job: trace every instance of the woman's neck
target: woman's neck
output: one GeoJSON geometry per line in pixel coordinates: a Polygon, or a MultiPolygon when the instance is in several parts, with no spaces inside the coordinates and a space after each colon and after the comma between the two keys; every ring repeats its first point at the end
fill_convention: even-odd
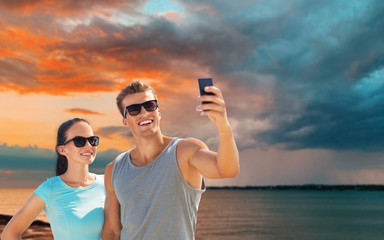
{"type": "Polygon", "coordinates": [[[68,185],[72,187],[85,187],[93,184],[96,180],[94,174],[89,173],[88,166],[89,165],[83,166],[73,166],[69,165],[67,170],[64,174],[60,175],[60,178],[68,185]]]}

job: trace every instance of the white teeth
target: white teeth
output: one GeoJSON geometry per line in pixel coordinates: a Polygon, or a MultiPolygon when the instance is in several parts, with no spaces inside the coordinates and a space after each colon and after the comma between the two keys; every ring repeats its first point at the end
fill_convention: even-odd
{"type": "Polygon", "coordinates": [[[89,156],[93,154],[91,153],[82,153],[81,155],[85,156],[89,156]]]}
{"type": "Polygon", "coordinates": [[[149,124],[153,121],[150,120],[145,121],[141,122],[138,124],[141,126],[142,125],[149,124]]]}

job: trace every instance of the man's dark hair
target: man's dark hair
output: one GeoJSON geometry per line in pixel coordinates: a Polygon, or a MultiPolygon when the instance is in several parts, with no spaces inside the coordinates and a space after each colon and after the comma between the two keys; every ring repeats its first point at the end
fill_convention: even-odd
{"type": "Polygon", "coordinates": [[[122,105],[122,102],[125,97],[130,94],[141,93],[141,92],[152,91],[153,94],[155,98],[156,101],[157,99],[157,95],[155,90],[151,86],[146,83],[139,81],[134,81],[121,90],[116,99],[117,106],[122,116],[124,116],[124,110],[125,106],[122,105]]]}

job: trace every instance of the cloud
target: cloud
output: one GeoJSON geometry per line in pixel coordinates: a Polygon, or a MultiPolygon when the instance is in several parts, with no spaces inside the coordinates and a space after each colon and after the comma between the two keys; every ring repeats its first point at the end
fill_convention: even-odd
{"type": "Polygon", "coordinates": [[[110,138],[114,135],[116,134],[124,138],[127,138],[132,139],[133,136],[131,132],[128,128],[121,126],[106,126],[108,127],[104,127],[98,128],[95,132],[95,134],[98,135],[108,138],[110,138]]]}
{"type": "MultiPolygon", "coordinates": [[[[268,145],[281,144],[292,150],[297,149],[318,148],[342,150],[355,149],[366,151],[384,151],[384,143],[381,137],[382,133],[383,103],[381,92],[383,88],[383,73],[384,59],[382,53],[384,49],[382,42],[384,35],[381,31],[384,21],[378,20],[384,5],[378,2],[373,3],[354,1],[344,6],[343,2],[325,1],[318,3],[305,1],[292,4],[281,2],[282,6],[273,11],[257,11],[261,16],[250,19],[246,17],[238,23],[241,31],[258,40],[257,49],[251,52],[242,66],[244,70],[273,76],[275,83],[273,91],[273,107],[254,115],[260,121],[269,122],[271,128],[265,131],[253,133],[254,142],[263,142],[268,145]],[[336,9],[342,9],[330,18],[326,17],[336,9]],[[295,14],[287,14],[293,9],[295,14]],[[248,25],[253,22],[253,26],[248,25]]],[[[263,5],[253,5],[268,9],[277,2],[263,5]]],[[[257,87],[262,86],[253,80],[257,87]]],[[[237,16],[229,16],[239,19],[237,16]]]]}
{"type": "Polygon", "coordinates": [[[382,137],[384,126],[384,113],[382,109],[384,108],[384,98],[381,93],[384,89],[384,81],[382,77],[384,72],[384,68],[361,79],[355,84],[348,87],[342,87],[337,84],[333,84],[331,89],[326,89],[323,96],[319,89],[318,95],[296,110],[287,112],[283,110],[278,112],[270,112],[265,115],[265,119],[269,119],[275,126],[273,129],[254,135],[255,139],[262,140],[270,144],[275,144],[284,143],[290,149],[316,148],[333,149],[337,150],[358,149],[366,151],[384,151],[384,141],[382,137]]]}
{"type": "MultiPolygon", "coordinates": [[[[1,179],[0,187],[8,187],[13,186],[12,183],[17,183],[19,187],[35,187],[47,178],[55,175],[56,159],[56,154],[54,151],[47,149],[39,148],[35,146],[21,147],[16,145],[12,146],[8,146],[5,142],[0,147],[0,169],[1,179]]],[[[90,171],[99,174],[103,174],[107,164],[114,160],[117,155],[121,153],[121,151],[114,149],[106,149],[108,150],[98,152],[95,161],[90,166],[90,171]]]]}
{"type": "Polygon", "coordinates": [[[0,174],[14,174],[15,172],[16,171],[10,170],[0,170],[0,174]]]}
{"type": "MultiPolygon", "coordinates": [[[[384,176],[381,171],[384,167],[381,153],[374,153],[348,150],[344,151],[323,150],[319,149],[313,150],[305,150],[291,151],[279,149],[278,147],[271,147],[266,150],[261,148],[249,148],[243,149],[240,153],[241,170],[238,177],[233,179],[213,180],[208,179],[206,183],[210,186],[239,185],[237,186],[254,185],[280,185],[312,183],[325,184],[379,184],[384,176]]],[[[3,143],[0,147],[0,187],[11,187],[15,183],[19,187],[36,187],[47,178],[53,176],[56,162],[55,153],[48,149],[44,149],[33,146],[26,147],[14,146],[9,146],[3,143]]],[[[100,174],[103,174],[107,164],[114,160],[122,151],[114,149],[106,149],[108,150],[98,152],[96,159],[90,166],[90,171],[100,174]]],[[[193,129],[195,130],[204,131],[210,128],[193,129]]],[[[201,120],[206,123],[206,118],[201,120]]]]}
{"type": "MultiPolygon", "coordinates": [[[[32,170],[41,171],[54,171],[56,164],[56,154],[53,150],[45,149],[34,146],[21,147],[17,145],[9,146],[4,142],[0,147],[0,169],[3,171],[32,170]]],[[[91,168],[105,168],[106,164],[112,161],[121,151],[114,149],[108,149],[104,151],[99,151],[97,154],[97,159],[91,166],[91,168]]]]}
{"type": "MultiPolygon", "coordinates": [[[[235,32],[214,30],[214,28],[203,29],[203,25],[199,26],[191,31],[183,25],[179,25],[161,16],[148,16],[146,22],[130,25],[125,25],[109,20],[101,15],[94,14],[88,20],[75,25],[71,31],[67,32],[58,25],[54,28],[55,35],[47,35],[56,40],[40,44],[37,49],[29,54],[38,59],[35,66],[39,71],[35,73],[30,73],[31,77],[37,78],[41,84],[40,89],[30,89],[20,82],[19,88],[25,91],[39,91],[54,94],[63,94],[76,92],[109,91],[117,89],[122,80],[143,79],[157,79],[165,84],[172,81],[176,78],[182,80],[188,78],[193,74],[192,69],[198,67],[190,65],[203,65],[209,68],[223,62],[217,60],[221,58],[233,59],[233,57],[240,58],[246,54],[251,41],[235,34],[235,32]],[[227,48],[239,42],[242,43],[236,48],[227,48]]],[[[8,77],[5,82],[14,82],[14,78],[8,77]]],[[[11,47],[12,52],[18,51],[18,46],[11,47]]],[[[44,31],[40,29],[40,34],[46,35],[44,31]]],[[[6,37],[3,42],[5,43],[10,40],[6,37]]],[[[25,28],[19,31],[29,32],[25,28]]],[[[221,68],[226,69],[227,65],[221,68]]],[[[8,87],[4,83],[3,87],[8,87]]]]}
{"type": "Polygon", "coordinates": [[[132,0],[127,1],[125,0],[113,0],[109,1],[97,0],[89,0],[77,1],[73,0],[63,1],[35,0],[21,0],[17,1],[0,1],[0,7],[3,7],[9,10],[18,11],[22,13],[37,14],[54,14],[58,16],[74,16],[91,12],[96,11],[106,11],[106,9],[113,9],[120,8],[127,5],[131,6],[137,4],[138,1],[132,0]]]}
{"type": "Polygon", "coordinates": [[[296,151],[285,150],[278,147],[269,147],[267,150],[263,149],[253,149],[249,148],[240,152],[240,173],[236,178],[219,180],[206,179],[207,185],[219,186],[232,185],[236,186],[255,185],[259,186],[278,185],[324,184],[381,184],[384,176],[384,166],[381,153],[376,153],[346,150],[340,151],[317,149],[296,150],[296,151]]]}
{"type": "Polygon", "coordinates": [[[91,115],[103,115],[105,114],[93,111],[87,109],[79,108],[74,108],[70,109],[65,109],[64,111],[66,112],[78,114],[91,115]]]}
{"type": "Polygon", "coordinates": [[[52,150],[39,148],[36,146],[21,147],[16,145],[12,146],[8,146],[5,142],[0,147],[0,169],[7,170],[11,170],[11,171],[20,169],[41,170],[48,171],[54,169],[55,165],[55,154],[52,150]]]}
{"type": "MultiPolygon", "coordinates": [[[[282,145],[289,149],[321,148],[342,150],[355,149],[366,151],[382,151],[384,147],[382,137],[383,99],[379,93],[383,88],[382,80],[384,61],[383,3],[379,1],[286,1],[203,1],[177,1],[177,12],[146,12],[145,1],[108,1],[68,1],[53,5],[44,1],[20,1],[16,4],[8,1],[1,3],[7,10],[0,10],[5,19],[2,23],[0,43],[4,47],[0,52],[0,64],[1,68],[0,91],[15,90],[21,93],[36,92],[63,95],[85,92],[111,92],[121,88],[129,81],[135,79],[146,79],[157,88],[165,107],[163,113],[171,117],[164,125],[170,133],[195,136],[214,143],[214,130],[202,131],[195,129],[206,129],[188,119],[195,113],[179,111],[185,107],[194,107],[192,103],[185,101],[195,93],[195,79],[200,76],[213,76],[215,84],[223,88],[232,121],[247,126],[253,126],[261,123],[269,128],[256,129],[236,127],[236,132],[245,139],[239,139],[241,149],[271,145],[282,145]],[[52,10],[54,6],[58,9],[57,13],[52,10]]],[[[121,135],[120,130],[104,129],[106,136],[117,133],[121,135]]]]}
{"type": "Polygon", "coordinates": [[[335,171],[334,175],[338,182],[342,184],[352,184],[350,183],[359,184],[381,184],[384,180],[384,167],[382,166],[377,169],[369,169],[357,171],[335,171]]]}
{"type": "Polygon", "coordinates": [[[0,58],[0,84],[6,84],[5,88],[18,88],[18,86],[23,85],[24,87],[35,88],[39,83],[38,78],[35,76],[38,70],[36,66],[33,64],[24,60],[16,58],[0,58]],[[9,81],[9,79],[13,79],[13,81],[9,81]]]}

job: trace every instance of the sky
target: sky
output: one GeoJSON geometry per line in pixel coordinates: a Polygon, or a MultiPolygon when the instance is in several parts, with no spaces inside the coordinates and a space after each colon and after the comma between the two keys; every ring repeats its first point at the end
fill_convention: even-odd
{"type": "Polygon", "coordinates": [[[214,83],[223,93],[229,118],[239,151],[241,170],[236,179],[206,180],[208,186],[248,186],[306,184],[380,184],[384,183],[384,38],[384,2],[380,0],[296,0],[188,1],[88,0],[76,1],[28,0],[8,1],[0,1],[0,187],[36,187],[47,178],[53,176],[56,160],[54,150],[58,125],[69,119],[79,117],[89,120],[96,135],[101,136],[97,157],[90,170],[102,174],[106,165],[120,153],[134,147],[132,135],[123,124],[114,100],[121,89],[134,80],[142,80],[152,85],[158,93],[162,133],[168,136],[194,137],[203,141],[215,152],[219,146],[216,127],[196,111],[198,92],[197,78],[212,77],[214,83]]]}

